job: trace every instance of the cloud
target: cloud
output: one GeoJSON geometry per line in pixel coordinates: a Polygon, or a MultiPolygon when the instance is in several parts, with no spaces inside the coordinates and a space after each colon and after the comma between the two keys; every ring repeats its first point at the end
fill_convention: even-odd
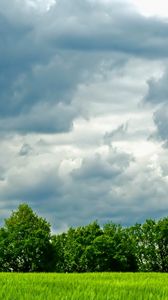
{"type": "Polygon", "coordinates": [[[146,101],[151,103],[155,105],[157,104],[166,103],[168,102],[168,89],[167,84],[168,74],[166,70],[161,77],[160,75],[160,78],[156,79],[155,78],[151,78],[148,82],[148,92],[145,98],[146,101]]]}
{"type": "Polygon", "coordinates": [[[19,155],[24,156],[25,156],[31,153],[33,149],[32,148],[29,144],[23,144],[19,152],[19,155]]]}
{"type": "Polygon", "coordinates": [[[148,91],[146,95],[144,100],[148,103],[152,104],[152,105],[155,109],[155,111],[153,115],[153,119],[156,126],[156,132],[154,136],[164,142],[164,146],[166,146],[168,141],[168,135],[167,131],[168,125],[168,111],[167,107],[168,99],[168,92],[167,83],[168,75],[167,64],[162,75],[158,78],[157,79],[153,78],[148,81],[148,91]]]}
{"type": "Polygon", "coordinates": [[[80,168],[75,170],[72,174],[75,179],[80,180],[88,180],[88,181],[92,180],[92,179],[97,181],[98,182],[102,180],[112,180],[114,179],[124,171],[124,169],[128,167],[130,162],[134,159],[128,154],[124,153],[118,153],[115,149],[111,148],[110,147],[110,151],[107,156],[104,157],[98,153],[97,152],[94,156],[83,160],[81,165],[80,168]]]}
{"type": "Polygon", "coordinates": [[[137,13],[132,7],[128,5],[128,2],[122,1],[121,2],[115,1],[111,1],[107,3],[95,1],[84,1],[82,4],[79,0],[77,5],[75,1],[72,1],[67,5],[67,1],[59,1],[57,6],[53,9],[52,13],[58,15],[62,12],[62,8],[64,8],[64,16],[63,21],[67,21],[64,26],[62,26],[60,35],[55,37],[55,44],[62,48],[84,51],[116,51],[147,57],[149,58],[167,56],[165,49],[165,47],[160,48],[167,43],[167,23],[161,21],[155,18],[146,18],[137,13]]]}
{"type": "Polygon", "coordinates": [[[160,139],[161,138],[165,143],[164,145],[166,146],[168,141],[168,130],[167,132],[168,124],[168,109],[167,105],[164,105],[154,113],[154,121],[157,127],[157,133],[160,139]]]}
{"type": "Polygon", "coordinates": [[[111,142],[114,140],[120,139],[121,140],[123,138],[127,131],[128,125],[128,123],[124,124],[122,124],[115,129],[110,132],[105,133],[104,138],[104,143],[108,145],[111,145],[111,142]]]}
{"type": "Polygon", "coordinates": [[[76,226],[85,224],[97,218],[101,224],[110,220],[126,225],[144,221],[148,217],[162,217],[168,209],[167,204],[167,193],[168,189],[166,168],[164,163],[163,150],[158,157],[154,158],[149,156],[144,159],[137,159],[130,154],[113,147],[101,146],[97,149],[94,149],[94,153],[78,150],[73,146],[67,148],[67,146],[55,146],[54,139],[48,140],[48,144],[34,142],[31,146],[34,151],[29,155],[19,155],[19,149],[28,148],[23,143],[23,138],[18,138],[11,141],[9,140],[5,142],[13,145],[14,150],[4,146],[11,151],[2,155],[3,151],[3,146],[1,150],[1,157],[3,157],[5,175],[4,180],[0,182],[1,187],[0,192],[1,205],[3,209],[7,209],[5,216],[9,213],[11,208],[16,208],[19,203],[25,201],[38,213],[46,218],[51,222],[53,230],[60,231],[64,228],[70,226],[76,226]],[[159,156],[163,158],[161,162],[159,156]],[[7,158],[9,159],[7,166],[7,158]]]}
{"type": "Polygon", "coordinates": [[[19,132],[22,134],[37,132],[38,133],[51,133],[64,132],[69,131],[73,125],[72,120],[77,114],[77,109],[74,108],[68,105],[64,105],[60,103],[57,105],[52,106],[44,103],[40,105],[34,105],[31,111],[26,113],[23,113],[18,116],[14,117],[2,118],[0,121],[1,129],[3,132],[6,131],[6,133],[13,131],[19,132]]]}
{"type": "MultiPolygon", "coordinates": [[[[26,2],[13,1],[9,2],[3,2],[0,10],[1,16],[1,56],[0,61],[1,71],[0,82],[1,90],[0,113],[2,121],[2,130],[21,131],[20,128],[23,128],[23,132],[39,132],[43,131],[59,132],[71,130],[71,125],[77,113],[82,115],[83,111],[79,110],[75,113],[70,112],[67,117],[67,104],[73,106],[73,100],[80,85],[89,83],[104,62],[106,66],[109,60],[109,56],[118,55],[124,54],[127,61],[131,55],[147,58],[156,58],[167,57],[167,23],[157,19],[153,18],[148,19],[136,13],[128,3],[122,3],[122,7],[117,1],[104,2],[82,1],[57,1],[50,9],[39,15],[26,2]],[[65,108],[61,113],[64,120],[69,119],[63,129],[63,124],[56,122],[54,126],[50,126],[50,107],[58,107],[59,112],[60,105],[65,108]],[[40,106],[46,108],[44,127],[38,122],[32,121],[32,126],[24,125],[25,116],[28,115],[29,120],[34,119],[34,112],[38,111],[40,106]],[[20,20],[17,19],[18,12],[22,16],[20,20]],[[14,122],[14,127],[9,125],[14,122]],[[5,123],[9,123],[7,127],[5,123]]],[[[71,109],[75,111],[75,107],[71,109]]]]}
{"type": "Polygon", "coordinates": [[[102,223],[110,219],[126,224],[142,221],[147,217],[159,217],[167,213],[167,193],[168,189],[166,160],[167,148],[160,147],[161,142],[168,143],[167,128],[167,69],[168,24],[164,19],[153,17],[148,18],[141,15],[128,1],[74,0],[40,1],[2,0],[0,7],[0,128],[1,145],[0,150],[0,205],[4,217],[21,202],[26,201],[36,210],[50,221],[54,229],[60,230],[70,225],[85,224],[97,218],[102,223]],[[157,126],[158,140],[147,140],[157,126]]]}

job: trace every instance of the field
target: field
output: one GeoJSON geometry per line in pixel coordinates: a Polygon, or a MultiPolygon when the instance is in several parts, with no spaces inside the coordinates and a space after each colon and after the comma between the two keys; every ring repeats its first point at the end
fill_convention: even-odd
{"type": "Polygon", "coordinates": [[[80,299],[89,300],[94,299],[103,300],[107,299],[116,300],[145,300],[150,299],[159,300],[168,299],[168,274],[144,273],[103,273],[81,274],[38,274],[4,273],[0,273],[0,299],[7,300],[43,300],[66,299],[75,300],[80,299]]]}

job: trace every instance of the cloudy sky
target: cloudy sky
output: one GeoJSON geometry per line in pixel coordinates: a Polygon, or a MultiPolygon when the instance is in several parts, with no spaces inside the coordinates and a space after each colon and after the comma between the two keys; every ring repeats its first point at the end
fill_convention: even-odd
{"type": "Polygon", "coordinates": [[[147,218],[160,218],[168,215],[168,83],[168,5],[166,0],[39,0],[0,0],[0,202],[1,222],[22,202],[26,202],[40,215],[46,217],[51,224],[54,231],[61,232],[71,226],[84,225],[96,219],[102,224],[110,220],[125,225],[142,222],[147,218]]]}

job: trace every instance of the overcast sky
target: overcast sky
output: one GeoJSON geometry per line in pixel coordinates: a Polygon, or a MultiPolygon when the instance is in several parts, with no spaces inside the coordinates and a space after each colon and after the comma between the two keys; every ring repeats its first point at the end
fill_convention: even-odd
{"type": "Polygon", "coordinates": [[[102,224],[109,221],[128,225],[143,221],[147,218],[160,218],[168,215],[168,53],[168,1],[131,0],[0,0],[0,200],[1,224],[20,203],[26,202],[39,214],[50,222],[54,231],[59,232],[66,230],[70,226],[86,225],[96,219],[102,224]]]}

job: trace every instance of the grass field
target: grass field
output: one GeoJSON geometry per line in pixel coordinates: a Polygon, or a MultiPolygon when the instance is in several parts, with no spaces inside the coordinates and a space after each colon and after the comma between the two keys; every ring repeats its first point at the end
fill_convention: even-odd
{"type": "Polygon", "coordinates": [[[68,299],[73,300],[82,299],[86,300],[95,299],[103,300],[108,299],[116,300],[120,299],[125,300],[145,300],[149,299],[160,300],[168,300],[168,274],[142,273],[103,273],[81,274],[34,274],[8,273],[0,273],[0,299],[7,300],[18,300],[22,299],[29,300],[35,300],[68,299]]]}

